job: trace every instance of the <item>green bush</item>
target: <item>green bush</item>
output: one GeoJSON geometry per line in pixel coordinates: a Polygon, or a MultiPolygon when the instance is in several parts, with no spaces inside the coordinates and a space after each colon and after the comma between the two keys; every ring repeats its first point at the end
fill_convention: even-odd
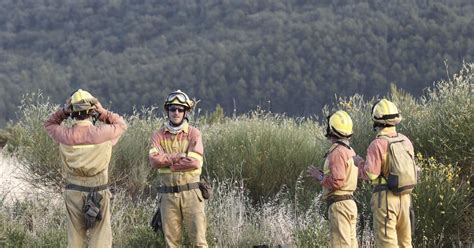
{"type": "Polygon", "coordinates": [[[414,241],[417,247],[447,247],[469,241],[470,229],[474,220],[472,210],[472,194],[470,182],[462,179],[460,176],[460,168],[456,167],[451,164],[442,164],[438,162],[433,158],[420,159],[421,170],[421,174],[419,183],[416,187],[413,196],[416,219],[416,237],[414,241]]]}
{"type": "Polygon", "coordinates": [[[253,200],[258,200],[262,198],[271,197],[285,185],[292,189],[299,175],[306,170],[308,165],[322,159],[326,149],[330,145],[323,136],[320,126],[309,120],[296,120],[283,116],[255,112],[248,116],[242,116],[236,119],[229,119],[225,122],[203,127],[202,131],[204,135],[206,169],[213,178],[243,178],[245,187],[250,189],[250,195],[253,200]]]}
{"type": "Polygon", "coordinates": [[[34,244],[34,247],[42,248],[57,247],[67,247],[67,231],[65,227],[61,227],[63,228],[52,229],[54,228],[48,228],[44,230],[38,230],[38,231],[35,236],[37,236],[32,240],[32,244],[34,244]]]}
{"type": "Polygon", "coordinates": [[[25,169],[26,177],[27,181],[35,186],[52,185],[57,187],[63,184],[62,171],[61,162],[58,153],[57,145],[49,138],[43,126],[44,122],[53,109],[59,107],[52,104],[40,93],[34,93],[32,94],[27,94],[24,98],[18,114],[19,120],[15,127],[11,132],[7,145],[7,151],[14,153],[19,161],[25,169]]]}
{"type": "Polygon", "coordinates": [[[0,247],[26,247],[27,241],[27,236],[23,226],[19,224],[12,222],[6,217],[2,211],[0,214],[0,247]]]}
{"type": "Polygon", "coordinates": [[[328,243],[328,231],[327,221],[320,215],[321,195],[316,193],[311,199],[311,205],[307,208],[301,209],[298,196],[300,191],[290,195],[288,189],[281,190],[273,199],[263,202],[260,207],[255,207],[250,199],[248,190],[244,188],[242,179],[234,178],[234,180],[215,181],[213,189],[214,195],[207,205],[207,211],[209,227],[208,241],[211,246],[224,247],[249,247],[260,244],[265,244],[274,247],[279,245],[291,247],[325,247],[328,243]],[[295,194],[297,197],[288,197],[295,194]]]}
{"type": "Polygon", "coordinates": [[[413,139],[418,151],[420,151],[426,156],[433,156],[440,160],[450,163],[458,164],[472,170],[474,158],[474,147],[473,143],[474,131],[474,96],[473,92],[474,80],[474,64],[465,64],[462,70],[449,81],[441,81],[436,83],[433,88],[427,89],[426,96],[421,97],[419,106],[414,113],[407,116],[405,124],[409,134],[413,139]]]}
{"type": "Polygon", "coordinates": [[[140,111],[136,111],[130,116],[126,117],[128,128],[121,138],[117,145],[113,147],[113,154],[110,165],[111,182],[119,185],[131,192],[138,192],[145,188],[153,178],[153,175],[149,165],[148,154],[150,147],[150,143],[152,132],[160,128],[163,123],[163,119],[156,116],[156,108],[144,109],[140,111]]]}
{"type": "Polygon", "coordinates": [[[50,194],[44,193],[33,200],[28,199],[5,203],[0,208],[0,247],[65,247],[67,243],[65,212],[62,202],[57,201],[57,194],[53,199],[50,194]]]}
{"type": "MultiPolygon", "coordinates": [[[[329,143],[324,137],[325,120],[320,123],[318,119],[297,119],[284,116],[257,111],[238,117],[226,118],[219,112],[205,120],[195,122],[202,131],[205,148],[204,174],[220,182],[237,180],[245,194],[233,191],[234,184],[230,183],[228,202],[209,201],[210,213],[218,213],[219,208],[228,209],[228,215],[210,222],[211,243],[219,245],[225,235],[241,235],[230,239],[229,246],[245,246],[255,242],[279,244],[272,226],[264,227],[260,225],[267,220],[260,216],[279,216],[266,214],[265,209],[273,209],[276,214],[286,214],[292,217],[291,212],[279,212],[275,206],[297,209],[310,209],[315,192],[319,188],[315,183],[300,178],[311,163],[321,166],[329,143]],[[236,220],[241,217],[250,223],[232,231],[223,229],[223,220],[236,220]],[[251,208],[262,208],[252,214],[240,215],[242,209],[249,212],[251,208]],[[241,203],[238,211],[230,205],[237,200],[241,203]],[[211,233],[220,233],[216,237],[211,233]],[[287,201],[299,197],[294,201],[287,201]]],[[[465,64],[463,70],[451,80],[439,82],[421,98],[415,98],[393,87],[389,98],[398,106],[404,119],[397,129],[412,139],[416,151],[439,162],[421,162],[425,168],[427,163],[434,168],[423,172],[422,180],[415,191],[415,200],[421,214],[417,220],[421,230],[415,240],[417,245],[448,245],[471,239],[462,234],[462,229],[470,230],[472,221],[465,216],[472,216],[472,193],[466,185],[467,177],[472,177],[473,145],[472,141],[474,124],[472,106],[473,64],[465,64]],[[459,175],[459,179],[450,181],[442,174],[449,171],[454,175],[459,175]],[[443,204],[444,214],[440,213],[441,208],[427,199],[443,204]],[[436,185],[443,185],[444,189],[434,189],[436,185]],[[459,190],[453,193],[448,192],[452,188],[459,190]]],[[[43,128],[43,122],[55,107],[39,94],[26,95],[19,113],[19,121],[10,132],[6,150],[15,154],[28,174],[29,182],[33,184],[51,184],[61,187],[63,181],[57,147],[47,135],[43,128]]],[[[151,132],[159,127],[163,121],[149,108],[126,118],[130,127],[115,148],[111,164],[111,182],[134,193],[154,184],[157,174],[149,169],[147,155],[151,132]]],[[[348,111],[354,121],[355,133],[351,141],[358,154],[365,155],[366,149],[375,136],[370,118],[370,110],[375,99],[365,100],[360,94],[338,100],[333,109],[327,108],[322,112],[326,113],[339,108],[348,111]]],[[[143,226],[138,225],[136,230],[128,229],[131,225],[148,222],[153,209],[140,210],[135,206],[124,202],[116,206],[133,213],[124,214],[114,225],[116,244],[122,246],[135,242],[128,234],[133,236],[150,235],[143,226]]],[[[365,232],[371,217],[369,202],[371,186],[361,183],[357,195],[361,216],[360,233],[363,244],[371,244],[370,232],[365,232]]],[[[294,245],[312,235],[312,226],[303,229],[293,228],[291,232],[294,245]]]]}

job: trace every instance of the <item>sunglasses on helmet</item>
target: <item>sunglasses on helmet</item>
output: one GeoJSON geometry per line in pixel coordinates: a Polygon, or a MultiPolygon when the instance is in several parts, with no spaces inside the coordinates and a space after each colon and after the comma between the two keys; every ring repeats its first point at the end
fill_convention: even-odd
{"type": "Polygon", "coordinates": [[[178,107],[174,106],[170,106],[168,109],[169,112],[173,112],[177,111],[180,113],[186,112],[185,111],[185,109],[183,108],[178,107]]]}

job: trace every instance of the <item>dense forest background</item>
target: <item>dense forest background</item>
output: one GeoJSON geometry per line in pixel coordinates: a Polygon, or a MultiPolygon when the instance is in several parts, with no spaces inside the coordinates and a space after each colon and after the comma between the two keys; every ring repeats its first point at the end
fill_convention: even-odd
{"type": "Polygon", "coordinates": [[[160,106],[167,92],[179,88],[200,99],[199,108],[211,112],[219,103],[227,113],[248,111],[259,106],[273,112],[285,112],[292,116],[319,114],[323,105],[334,100],[334,95],[343,96],[361,93],[368,97],[386,94],[391,83],[415,95],[420,95],[425,87],[431,86],[433,82],[459,70],[463,61],[472,62],[474,58],[474,3],[470,0],[409,1],[359,0],[166,0],[0,0],[0,126],[14,118],[23,94],[41,89],[53,102],[62,103],[74,89],[81,88],[89,90],[115,111],[130,113],[134,106],[160,106]]]}

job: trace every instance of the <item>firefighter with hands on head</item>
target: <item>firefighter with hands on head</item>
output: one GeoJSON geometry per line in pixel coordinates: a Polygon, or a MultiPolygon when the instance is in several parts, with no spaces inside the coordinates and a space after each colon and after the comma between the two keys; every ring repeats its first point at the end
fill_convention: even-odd
{"type": "Polygon", "coordinates": [[[86,91],[79,89],[72,94],[64,107],[52,113],[44,125],[47,132],[52,139],[59,144],[60,157],[65,168],[65,180],[66,184],[64,195],[68,221],[67,227],[68,235],[68,247],[87,247],[87,239],[90,247],[112,247],[112,240],[110,200],[111,194],[107,186],[108,182],[108,169],[113,147],[127,128],[125,121],[122,117],[104,108],[98,100],[86,91]],[[73,119],[73,124],[69,127],[61,123],[69,117],[73,119]],[[102,125],[95,125],[95,121],[101,121],[102,125]],[[86,236],[89,229],[89,238],[86,236]]]}
{"type": "Polygon", "coordinates": [[[151,167],[158,169],[161,184],[158,189],[158,206],[161,217],[162,230],[167,247],[182,247],[182,241],[183,223],[193,247],[208,247],[206,239],[206,230],[207,222],[204,210],[204,199],[199,187],[200,178],[204,152],[201,133],[198,129],[189,125],[188,116],[196,103],[183,92],[178,90],[169,94],[165,101],[164,106],[168,119],[161,128],[152,134],[149,156],[151,167]]]}
{"type": "Polygon", "coordinates": [[[357,188],[358,169],[355,165],[353,159],[355,152],[351,147],[349,140],[353,132],[353,124],[351,118],[345,111],[340,110],[328,116],[326,136],[332,143],[326,155],[323,170],[321,170],[312,165],[308,168],[307,172],[310,176],[319,181],[323,188],[323,199],[325,199],[328,205],[328,215],[330,226],[330,241],[331,247],[358,247],[358,242],[356,236],[356,225],[358,212],[356,204],[353,198],[353,193],[357,188]]]}
{"type": "Polygon", "coordinates": [[[371,208],[373,215],[373,223],[376,245],[378,247],[412,247],[412,232],[414,228],[413,212],[410,193],[416,183],[417,177],[417,168],[414,162],[414,150],[411,141],[405,136],[397,132],[396,125],[399,124],[402,118],[395,104],[385,99],[381,99],[374,104],[372,108],[372,116],[374,131],[377,131],[376,137],[370,144],[367,150],[367,154],[365,162],[360,156],[353,157],[359,168],[360,179],[370,179],[374,187],[371,199],[371,208]]]}

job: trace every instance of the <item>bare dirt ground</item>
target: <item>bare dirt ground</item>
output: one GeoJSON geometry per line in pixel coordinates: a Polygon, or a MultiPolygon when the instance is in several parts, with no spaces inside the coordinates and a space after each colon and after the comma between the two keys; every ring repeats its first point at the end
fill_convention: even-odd
{"type": "Polygon", "coordinates": [[[47,193],[48,197],[52,197],[57,199],[60,198],[60,194],[51,194],[51,192],[47,192],[47,190],[35,188],[30,185],[24,180],[22,179],[23,173],[21,169],[21,166],[15,158],[4,155],[0,147],[0,202],[9,203],[13,202],[16,200],[23,200],[29,198],[32,200],[36,199],[47,193]]]}

